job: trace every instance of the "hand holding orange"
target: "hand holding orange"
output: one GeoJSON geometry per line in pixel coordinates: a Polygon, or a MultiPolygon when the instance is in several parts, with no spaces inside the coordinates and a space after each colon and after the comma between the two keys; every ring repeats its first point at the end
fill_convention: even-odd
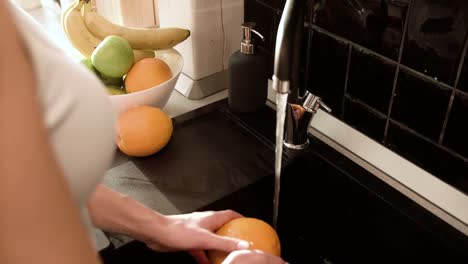
{"type": "MultiPolygon", "coordinates": [[[[259,219],[246,217],[234,219],[228,222],[215,232],[217,234],[223,236],[231,237],[249,241],[251,245],[249,249],[257,249],[279,257],[281,254],[281,247],[279,238],[275,230],[267,223],[259,219]]],[[[216,264],[222,263],[229,253],[225,252],[214,250],[207,251],[211,263],[216,264]]]]}

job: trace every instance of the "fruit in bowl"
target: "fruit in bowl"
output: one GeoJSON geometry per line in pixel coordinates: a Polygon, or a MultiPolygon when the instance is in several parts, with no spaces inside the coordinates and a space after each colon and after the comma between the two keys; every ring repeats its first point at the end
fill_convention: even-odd
{"type": "Polygon", "coordinates": [[[134,106],[141,105],[146,105],[163,108],[172,94],[183,67],[183,57],[175,48],[153,51],[153,57],[142,58],[135,62],[129,60],[131,48],[125,44],[125,39],[112,36],[109,36],[94,50],[90,59],[83,59],[81,62],[84,66],[96,74],[105,86],[117,114],[118,115],[134,106]]]}
{"type": "Polygon", "coordinates": [[[119,114],[135,106],[142,105],[146,105],[160,108],[164,107],[171,96],[182,70],[184,61],[182,56],[176,49],[167,49],[155,51],[155,58],[147,59],[142,60],[133,65],[129,72],[124,78],[124,83],[126,94],[118,95],[110,95],[110,98],[117,114],[119,114]]]}
{"type": "Polygon", "coordinates": [[[85,59],[81,62],[99,77],[107,88],[109,95],[118,115],[124,111],[136,105],[148,105],[160,108],[164,107],[173,91],[183,66],[183,59],[180,53],[173,48],[189,38],[191,33],[189,29],[174,27],[140,28],[128,27],[110,22],[99,14],[91,0],[74,0],[69,6],[63,9],[61,22],[64,33],[72,45],[85,59]],[[153,58],[144,63],[138,64],[148,58],[153,58]],[[126,81],[126,77],[131,77],[126,81]],[[124,87],[129,84],[129,88],[124,87]]]}
{"type": "Polygon", "coordinates": [[[99,71],[103,75],[112,78],[122,78],[130,69],[134,63],[134,56],[133,51],[130,45],[127,40],[121,37],[112,35],[107,37],[97,46],[93,52],[91,57],[91,61],[95,69],[99,71]]]}
{"type": "Polygon", "coordinates": [[[106,38],[110,36],[118,36],[126,39],[133,50],[135,61],[148,57],[153,57],[152,50],[159,50],[170,49],[189,38],[190,36],[190,30],[184,28],[172,27],[140,28],[128,27],[112,23],[98,13],[94,1],[88,0],[73,0],[71,4],[63,9],[61,20],[63,31],[70,42],[83,57],[90,58],[96,47],[106,38]]]}
{"type": "Polygon", "coordinates": [[[142,91],[161,84],[172,78],[172,72],[170,68],[167,63],[163,60],[158,58],[146,58],[134,64],[133,66],[127,74],[125,78],[125,86],[128,93],[142,91]]]}

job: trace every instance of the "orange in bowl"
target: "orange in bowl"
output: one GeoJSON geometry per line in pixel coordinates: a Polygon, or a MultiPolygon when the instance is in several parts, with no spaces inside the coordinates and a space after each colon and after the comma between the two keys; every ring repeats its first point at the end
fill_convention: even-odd
{"type": "Polygon", "coordinates": [[[115,140],[118,147],[122,152],[130,156],[140,157],[152,155],[164,148],[170,140],[173,130],[173,126],[172,121],[168,115],[158,108],[149,106],[138,106],[130,109],[121,114],[117,121],[117,132],[115,140]]]}
{"type": "Polygon", "coordinates": [[[167,81],[172,78],[173,74],[170,68],[166,62],[159,58],[146,58],[135,63],[132,67],[127,74],[125,78],[125,86],[127,93],[132,93],[145,90],[154,87],[163,83],[167,81]]]}
{"type": "MultiPolygon", "coordinates": [[[[250,249],[261,250],[276,256],[281,256],[281,247],[279,238],[275,230],[267,223],[259,219],[246,217],[234,219],[228,222],[215,232],[216,234],[229,237],[241,239],[250,242],[250,249]]],[[[218,264],[222,263],[229,253],[216,250],[210,250],[207,252],[210,261],[214,264],[218,264]]]]}
{"type": "MultiPolygon", "coordinates": [[[[172,73],[172,78],[158,85],[142,91],[129,93],[116,96],[109,96],[117,116],[133,107],[140,105],[146,105],[156,107],[163,109],[169,100],[174,90],[176,90],[176,85],[182,72],[182,70],[184,63],[184,58],[178,51],[173,48],[169,49],[159,50],[154,51],[155,57],[165,62],[169,67],[172,73]]],[[[126,81],[130,82],[131,78],[126,81]]]]}

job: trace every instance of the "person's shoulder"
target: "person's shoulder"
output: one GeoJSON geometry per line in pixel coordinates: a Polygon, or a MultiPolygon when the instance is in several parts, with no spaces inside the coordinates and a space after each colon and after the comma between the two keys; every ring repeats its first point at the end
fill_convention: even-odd
{"type": "Polygon", "coordinates": [[[59,52],[64,53],[62,49],[59,47],[51,40],[46,31],[33,16],[18,5],[18,4],[11,0],[9,0],[11,13],[12,12],[16,27],[22,38],[26,43],[27,49],[30,50],[40,49],[41,53],[55,52],[59,52]]]}

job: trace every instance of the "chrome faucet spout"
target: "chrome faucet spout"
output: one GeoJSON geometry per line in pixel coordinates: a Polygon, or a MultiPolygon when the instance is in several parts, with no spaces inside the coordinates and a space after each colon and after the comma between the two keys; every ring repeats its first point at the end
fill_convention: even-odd
{"type": "Polygon", "coordinates": [[[301,46],[303,40],[302,36],[304,29],[304,14],[306,7],[307,0],[287,0],[282,15],[278,29],[276,40],[274,64],[274,73],[272,78],[273,84],[273,89],[279,94],[288,94],[288,103],[286,110],[284,144],[287,148],[294,149],[305,149],[309,144],[307,132],[310,123],[317,111],[320,107],[328,111],[332,110],[322,102],[321,98],[307,92],[303,96],[299,96],[301,92],[299,80],[300,66],[300,58],[303,57],[301,46]]]}

